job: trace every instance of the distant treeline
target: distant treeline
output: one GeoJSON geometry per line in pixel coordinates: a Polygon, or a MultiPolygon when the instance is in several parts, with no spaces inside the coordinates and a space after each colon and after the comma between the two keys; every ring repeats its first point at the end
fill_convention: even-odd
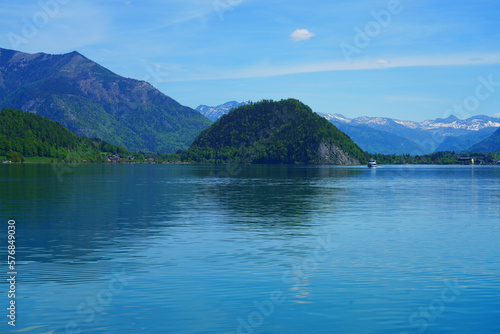
{"type": "Polygon", "coordinates": [[[471,164],[471,161],[465,158],[473,158],[475,164],[481,163],[486,164],[494,164],[500,160],[500,154],[496,153],[463,153],[449,152],[437,152],[421,156],[401,155],[395,155],[373,154],[372,157],[377,160],[377,164],[433,164],[440,165],[463,164],[471,164]]]}
{"type": "MultiPolygon", "coordinates": [[[[496,162],[500,160],[500,154],[496,153],[490,153],[486,154],[482,153],[464,153],[462,154],[454,152],[436,152],[427,155],[419,156],[403,155],[367,154],[371,157],[376,160],[378,164],[383,165],[396,164],[394,165],[405,164],[443,165],[471,164],[471,161],[464,158],[474,158],[474,164],[496,164],[496,162]]],[[[157,161],[196,163],[205,163],[209,164],[222,163],[228,163],[221,160],[213,159],[209,160],[205,160],[194,155],[180,150],[177,154],[153,154],[145,155],[146,158],[153,157],[157,161]]]]}

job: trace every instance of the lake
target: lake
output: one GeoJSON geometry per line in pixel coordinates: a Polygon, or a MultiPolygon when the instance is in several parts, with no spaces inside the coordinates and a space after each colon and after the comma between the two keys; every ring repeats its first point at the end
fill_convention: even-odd
{"type": "Polygon", "coordinates": [[[2,279],[0,283],[2,314],[0,333],[396,333],[500,333],[500,166],[381,166],[377,168],[324,166],[87,165],[56,167],[46,164],[0,165],[2,279]],[[8,326],[7,235],[9,219],[15,220],[16,254],[16,327],[8,326]]]}

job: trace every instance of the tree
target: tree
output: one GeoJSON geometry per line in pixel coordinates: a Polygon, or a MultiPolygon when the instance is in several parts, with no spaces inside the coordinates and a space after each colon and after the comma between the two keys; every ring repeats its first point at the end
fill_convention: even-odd
{"type": "Polygon", "coordinates": [[[21,163],[25,161],[25,159],[20,153],[12,151],[9,151],[7,155],[7,159],[15,163],[21,163]]]}

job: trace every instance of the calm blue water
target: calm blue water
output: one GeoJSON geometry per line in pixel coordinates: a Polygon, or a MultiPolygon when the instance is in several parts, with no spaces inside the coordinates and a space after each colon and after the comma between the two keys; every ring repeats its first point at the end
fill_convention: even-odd
{"type": "Polygon", "coordinates": [[[0,281],[0,333],[374,333],[500,333],[500,168],[496,166],[381,166],[374,170],[363,167],[331,167],[253,166],[233,167],[154,165],[116,166],[85,165],[65,170],[59,179],[50,165],[0,165],[1,223],[0,239],[1,277],[7,277],[7,220],[15,218],[17,243],[16,328],[7,325],[8,287],[5,278],[0,281]]]}

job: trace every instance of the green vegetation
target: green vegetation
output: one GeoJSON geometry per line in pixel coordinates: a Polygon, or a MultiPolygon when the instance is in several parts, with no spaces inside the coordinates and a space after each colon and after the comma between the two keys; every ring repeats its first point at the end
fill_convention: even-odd
{"type": "Polygon", "coordinates": [[[37,115],[12,109],[3,109],[0,113],[0,161],[7,160],[14,162],[41,163],[60,162],[79,162],[98,163],[109,162],[109,155],[119,154],[121,162],[134,163],[317,163],[325,162],[324,153],[318,148],[322,142],[341,148],[335,154],[347,152],[360,163],[364,163],[372,156],[380,164],[470,164],[466,157],[473,158],[475,163],[494,164],[500,160],[500,152],[484,154],[474,153],[438,152],[421,156],[376,154],[368,156],[345,135],[328,122],[315,114],[306,106],[296,100],[283,100],[279,102],[267,101],[241,107],[224,116],[210,128],[202,132],[188,151],[180,151],[170,154],[131,152],[98,139],[79,137],[58,123],[37,115]],[[325,127],[323,120],[327,122],[325,127]]]}
{"type": "Polygon", "coordinates": [[[21,111],[10,109],[3,109],[0,113],[0,156],[5,156],[7,160],[14,162],[22,162],[27,161],[36,162],[47,161],[47,159],[33,158],[38,157],[52,158],[49,160],[72,162],[85,160],[89,162],[104,162],[106,158],[105,154],[128,154],[127,150],[120,147],[105,142],[99,139],[91,139],[77,136],[58,123],[50,120],[44,117],[21,111]]]}
{"type": "Polygon", "coordinates": [[[357,164],[367,162],[367,155],[346,135],[325,119],[315,113],[307,106],[294,98],[277,102],[266,100],[261,102],[238,107],[222,117],[209,128],[203,131],[194,141],[188,151],[182,154],[182,160],[204,163],[252,163],[291,164],[295,163],[314,164],[322,163],[333,164],[357,164]]]}

